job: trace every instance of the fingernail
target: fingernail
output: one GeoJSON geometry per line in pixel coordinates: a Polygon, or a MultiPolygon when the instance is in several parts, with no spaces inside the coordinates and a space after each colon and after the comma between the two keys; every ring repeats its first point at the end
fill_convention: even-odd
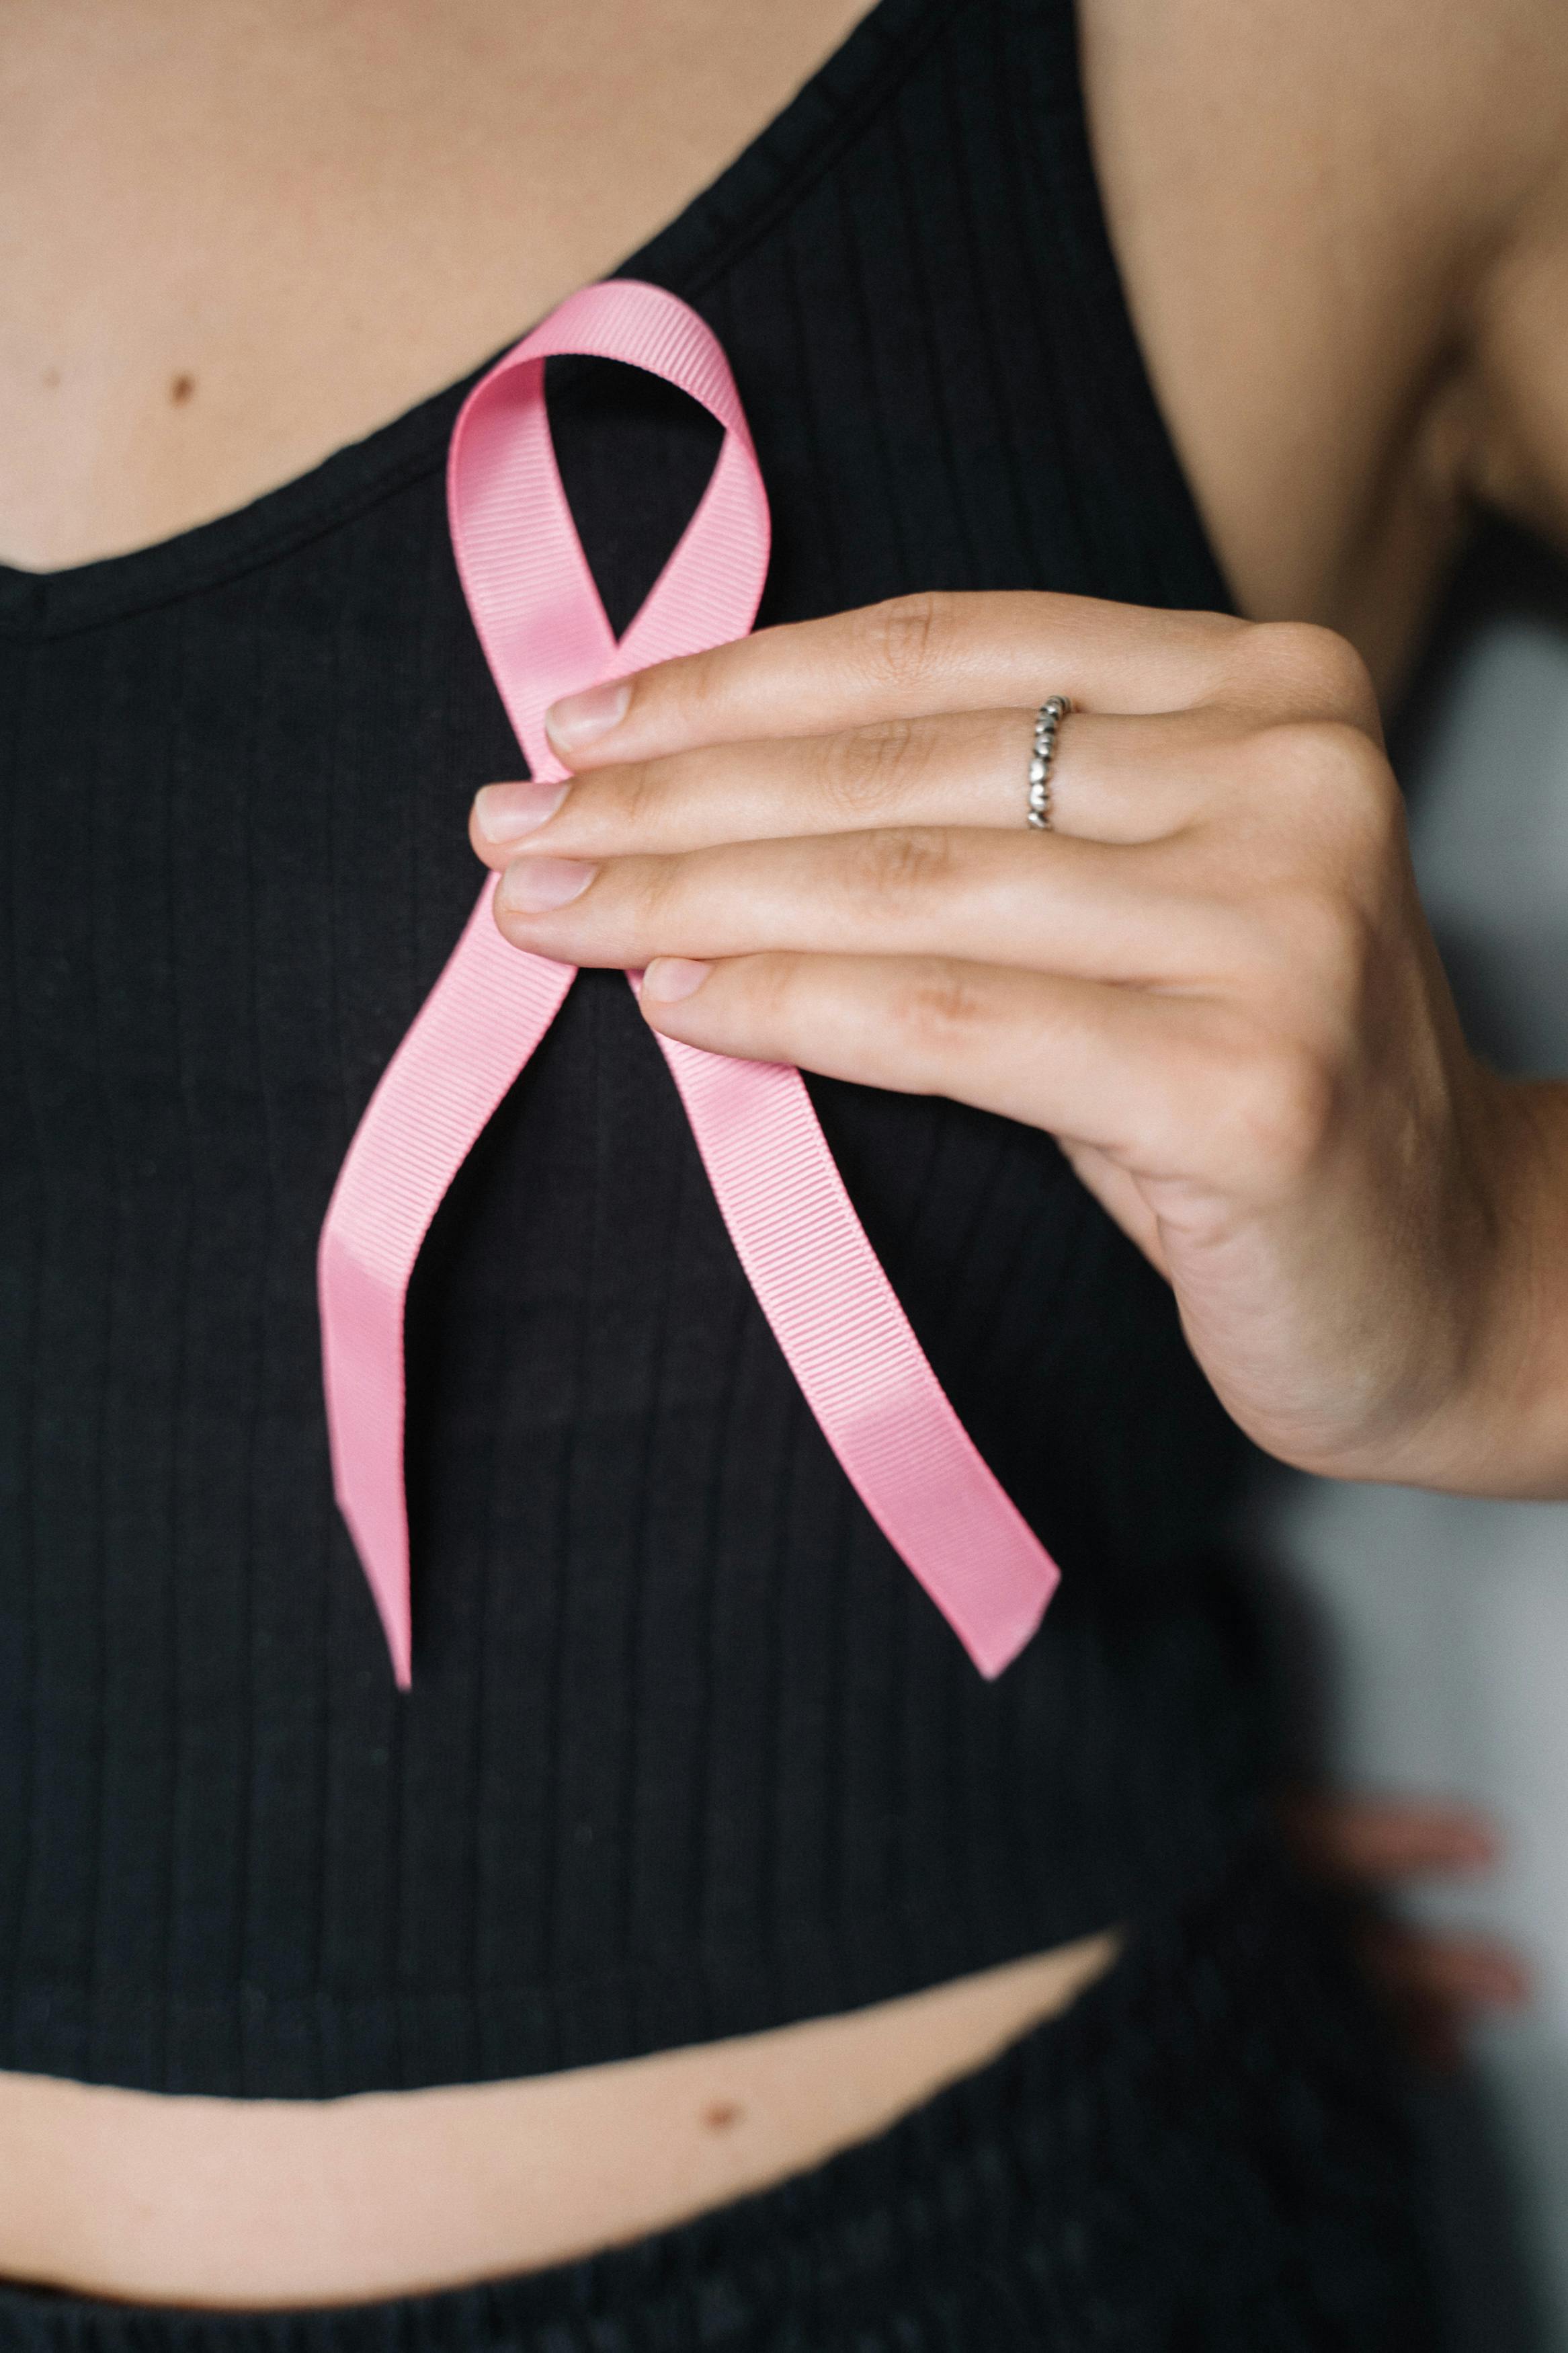
{"type": "Polygon", "coordinates": [[[598,870],[595,862],[539,857],[521,859],[508,869],[497,893],[504,910],[520,913],[543,913],[568,905],[586,890],[598,870]]]}
{"type": "Polygon", "coordinates": [[[580,748],[602,737],[622,720],[629,704],[631,690],[628,680],[607,681],[553,703],[545,713],[546,731],[558,749],[565,751],[580,748]]]}
{"type": "Polygon", "coordinates": [[[490,843],[504,844],[521,838],[537,829],[559,808],[571,786],[565,782],[524,781],[483,786],[475,797],[475,814],[478,829],[490,843]]]}
{"type": "Polygon", "coordinates": [[[673,1003],[689,997],[702,986],[712,968],[710,963],[677,957],[661,957],[654,960],[646,967],[642,986],[643,993],[657,1002],[673,1003]]]}

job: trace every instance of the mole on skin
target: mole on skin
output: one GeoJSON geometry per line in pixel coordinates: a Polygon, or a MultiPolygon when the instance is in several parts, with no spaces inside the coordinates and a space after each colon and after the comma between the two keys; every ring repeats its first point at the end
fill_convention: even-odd
{"type": "Polygon", "coordinates": [[[188,373],[180,373],[172,379],[169,389],[169,397],[172,405],[184,405],[190,400],[195,391],[195,378],[188,373]]]}
{"type": "Polygon", "coordinates": [[[731,2102],[717,2102],[705,2108],[701,2121],[710,2129],[720,2131],[728,2129],[742,2120],[744,2111],[739,2105],[731,2102]]]}

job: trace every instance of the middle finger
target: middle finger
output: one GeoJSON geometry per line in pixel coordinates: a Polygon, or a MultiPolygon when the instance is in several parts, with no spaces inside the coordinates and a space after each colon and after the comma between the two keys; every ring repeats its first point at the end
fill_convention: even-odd
{"type": "MultiPolygon", "coordinates": [[[[560,784],[500,784],[484,788],[476,798],[471,828],[474,848],[486,864],[500,869],[521,854],[581,858],[680,852],[716,844],[899,826],[952,826],[1013,830],[1025,828],[1034,712],[992,710],[868,725],[828,736],[762,740],[713,746],[585,773],[560,784]]],[[[1227,769],[1226,751],[1243,731],[1234,715],[1205,709],[1142,718],[1073,712],[1058,731],[1053,778],[1053,828],[1060,833],[1114,843],[1152,842],[1195,822],[1213,806],[1227,769]]]]}

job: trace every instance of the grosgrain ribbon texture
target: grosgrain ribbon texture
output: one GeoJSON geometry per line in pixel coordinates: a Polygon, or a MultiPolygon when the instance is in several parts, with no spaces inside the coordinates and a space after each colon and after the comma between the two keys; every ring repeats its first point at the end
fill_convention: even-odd
{"type": "MultiPolygon", "coordinates": [[[[693,311],[660,288],[615,280],[578,290],[499,362],[468,396],[451,437],[447,481],[451,536],[465,595],[497,685],[535,778],[565,777],[544,731],[543,712],[562,695],[748,634],[761,596],[770,549],[768,503],[745,418],[721,345],[693,311]],[[702,499],[654,587],[618,643],[608,624],[562,486],[547,420],[544,362],[567,353],[620,361],[668,380],[704,406],[724,429],[720,456],[702,499]]],[[[740,1262],[797,1383],[843,1469],[873,1517],[988,1677],[998,1673],[1029,1641],[1058,1580],[1055,1565],[974,1448],[936,1379],[856,1216],[796,1069],[713,1055],[659,1038],[740,1262]]],[[[441,975],[379,1082],[340,1172],[321,1237],[318,1269],[325,1397],[335,1492],[377,1606],[398,1684],[410,1684],[413,1652],[408,1531],[404,1480],[404,1307],[416,1258],[444,1194],[564,1001],[576,968],[509,946],[491,920],[492,876],[441,975]]]]}

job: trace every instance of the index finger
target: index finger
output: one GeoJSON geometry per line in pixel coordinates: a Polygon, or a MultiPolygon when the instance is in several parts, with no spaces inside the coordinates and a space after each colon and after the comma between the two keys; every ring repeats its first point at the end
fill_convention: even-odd
{"type": "Polygon", "coordinates": [[[1184,709],[1234,686],[1238,647],[1249,626],[1216,613],[1168,611],[1037,591],[916,595],[812,621],[773,628],[725,646],[667,662],[556,703],[547,720],[554,748],[573,768],[654,756],[702,744],[828,733],[879,720],[924,717],[959,711],[1038,706],[1051,693],[1066,694],[1077,706],[1134,715],[1184,709]]]}

